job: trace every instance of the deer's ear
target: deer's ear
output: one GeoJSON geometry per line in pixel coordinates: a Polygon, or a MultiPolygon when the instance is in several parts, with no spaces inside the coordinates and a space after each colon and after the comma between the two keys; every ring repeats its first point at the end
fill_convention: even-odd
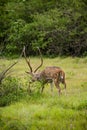
{"type": "Polygon", "coordinates": [[[32,76],[33,76],[33,73],[26,71],[25,70],[26,73],[32,76]]]}

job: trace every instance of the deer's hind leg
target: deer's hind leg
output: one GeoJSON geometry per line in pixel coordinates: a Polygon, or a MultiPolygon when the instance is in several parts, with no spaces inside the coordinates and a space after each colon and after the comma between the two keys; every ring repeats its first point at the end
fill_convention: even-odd
{"type": "Polygon", "coordinates": [[[66,94],[66,83],[65,80],[63,84],[64,84],[65,92],[65,96],[66,94]]]}
{"type": "Polygon", "coordinates": [[[54,83],[56,87],[58,90],[59,96],[61,93],[61,89],[59,85],[58,79],[54,79],[54,83]]]}

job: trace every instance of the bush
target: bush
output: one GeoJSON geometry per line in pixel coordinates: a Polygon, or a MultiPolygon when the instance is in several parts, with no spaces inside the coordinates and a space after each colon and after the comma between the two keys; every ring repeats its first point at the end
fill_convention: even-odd
{"type": "Polygon", "coordinates": [[[13,121],[9,121],[4,127],[4,130],[22,130],[27,129],[26,126],[25,126],[18,120],[11,120],[13,121]]]}
{"type": "Polygon", "coordinates": [[[19,79],[17,79],[13,77],[7,77],[2,83],[0,87],[0,106],[4,106],[8,105],[14,101],[18,101],[24,94],[24,91],[20,83],[19,84],[19,79]]]}

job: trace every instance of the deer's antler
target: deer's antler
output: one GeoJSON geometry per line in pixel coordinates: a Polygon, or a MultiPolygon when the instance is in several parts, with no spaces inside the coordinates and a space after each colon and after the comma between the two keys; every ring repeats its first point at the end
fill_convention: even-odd
{"type": "Polygon", "coordinates": [[[34,70],[34,74],[43,64],[43,60],[41,52],[38,46],[37,48],[39,51],[40,56],[41,60],[41,64],[34,70]]]}
{"type": "Polygon", "coordinates": [[[24,45],[23,51],[25,59],[30,69],[30,72],[32,72],[32,68],[30,64],[30,60],[31,59],[27,60],[25,49],[25,47],[24,45]]]}

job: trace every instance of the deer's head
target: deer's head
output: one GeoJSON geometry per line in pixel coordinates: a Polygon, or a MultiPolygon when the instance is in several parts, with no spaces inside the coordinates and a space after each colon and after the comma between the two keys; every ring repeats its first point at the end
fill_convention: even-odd
{"type": "Polygon", "coordinates": [[[38,48],[40,56],[41,62],[39,66],[34,70],[33,70],[31,65],[30,62],[30,57],[28,60],[27,58],[25,50],[25,45],[23,51],[25,59],[29,67],[29,71],[27,72],[25,73],[27,73],[31,76],[31,80],[34,82],[35,81],[40,80],[40,72],[37,72],[37,71],[43,64],[43,60],[40,49],[38,48]]]}

